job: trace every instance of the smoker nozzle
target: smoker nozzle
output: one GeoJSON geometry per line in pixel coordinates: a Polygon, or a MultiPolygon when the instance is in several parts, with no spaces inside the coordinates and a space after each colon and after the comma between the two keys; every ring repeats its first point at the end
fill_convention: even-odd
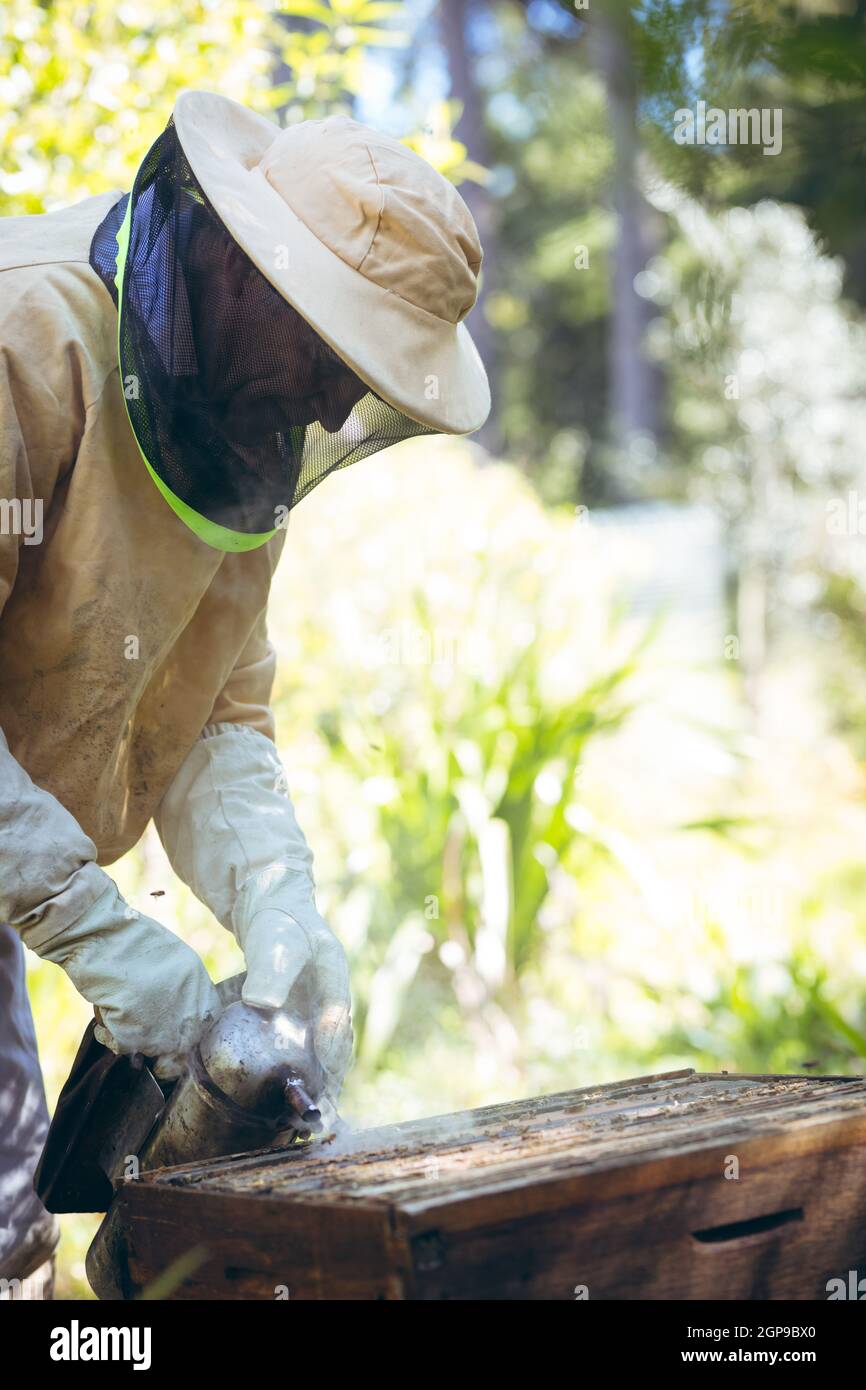
{"type": "Polygon", "coordinates": [[[287,1080],[285,1090],[286,1099],[290,1107],[300,1118],[307,1127],[314,1131],[322,1129],[321,1113],[299,1077],[292,1077],[287,1080]]]}

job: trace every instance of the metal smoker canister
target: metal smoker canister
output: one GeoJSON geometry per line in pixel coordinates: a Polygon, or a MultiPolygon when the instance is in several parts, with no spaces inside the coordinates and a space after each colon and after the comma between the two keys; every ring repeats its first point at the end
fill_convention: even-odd
{"type": "Polygon", "coordinates": [[[262,1011],[237,1001],[223,1012],[191,1055],[188,1073],[177,1084],[155,1130],[139,1154],[143,1170],[244,1151],[267,1145],[277,1133],[291,1129],[318,1130],[322,1120],[316,1102],[321,1090],[321,1071],[312,1049],[307,1046],[304,1025],[284,1011],[262,1011]]]}
{"type": "MultiPolygon", "coordinates": [[[[318,1102],[324,1077],[301,1020],[285,1011],[259,1010],[239,1001],[229,1005],[209,1029],[188,1059],[188,1072],[177,1081],[164,1110],[138,1155],[141,1171],[267,1147],[281,1134],[308,1133],[322,1128],[318,1102]]],[[[107,1214],[85,1259],[88,1280],[100,1299],[121,1299],[126,1295],[121,1283],[124,1254],[118,1247],[113,1207],[107,1214]]]]}

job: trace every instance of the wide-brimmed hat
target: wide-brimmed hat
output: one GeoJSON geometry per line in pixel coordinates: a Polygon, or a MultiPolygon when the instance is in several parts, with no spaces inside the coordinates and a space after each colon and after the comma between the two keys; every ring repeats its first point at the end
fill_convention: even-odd
{"type": "Polygon", "coordinates": [[[222,223],[259,270],[368,386],[395,408],[436,431],[461,435],[478,429],[489,415],[490,391],[484,367],[463,320],[475,303],[482,252],[474,220],[457,190],[425,160],[394,139],[345,116],[307,121],[283,129],[230,99],[208,92],[187,90],[178,97],[173,115],[177,136],[194,175],[222,223]]]}

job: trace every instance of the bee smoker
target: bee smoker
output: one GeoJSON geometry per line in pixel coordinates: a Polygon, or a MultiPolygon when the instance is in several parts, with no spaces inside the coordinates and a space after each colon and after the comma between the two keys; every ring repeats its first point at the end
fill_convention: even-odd
{"type": "Polygon", "coordinates": [[[141,1169],[160,1167],[264,1147],[282,1132],[308,1133],[321,1129],[321,1113],[315,1101],[321,1090],[321,1070],[299,1021],[283,1010],[261,1010],[237,1001],[226,1008],[189,1056],[187,1073],[176,1082],[166,1106],[139,1155],[141,1169]]]}
{"type": "MultiPolygon", "coordinates": [[[[290,1011],[254,1009],[236,997],[224,1009],[186,1059],[185,1073],[174,1082],[159,1081],[145,1057],[117,1057],[94,1039],[95,1019],[88,1027],[56,1109],[36,1175],[36,1190],[50,1212],[103,1211],[107,1213],[88,1252],[86,1264],[88,1280],[100,1299],[123,1299],[122,1268],[111,1207],[118,1183],[154,1168],[248,1151],[308,1138],[323,1127],[319,1103],[324,1080],[306,1024],[290,1011]]],[[[223,998],[239,995],[239,982],[232,980],[219,987],[223,998]]]]}

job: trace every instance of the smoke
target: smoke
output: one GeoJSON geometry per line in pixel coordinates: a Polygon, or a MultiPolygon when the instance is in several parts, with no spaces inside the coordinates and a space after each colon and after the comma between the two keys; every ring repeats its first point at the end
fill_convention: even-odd
{"type": "Polygon", "coordinates": [[[332,1156],[379,1156],[386,1154],[396,1155],[401,1152],[424,1163],[426,1154],[453,1144],[462,1148],[472,1143],[474,1131],[481,1133],[485,1127],[479,1111],[479,1120],[473,1124],[473,1111],[428,1117],[414,1122],[365,1128],[351,1115],[329,1117],[323,1137],[317,1141],[317,1146],[325,1147],[332,1156]]]}

